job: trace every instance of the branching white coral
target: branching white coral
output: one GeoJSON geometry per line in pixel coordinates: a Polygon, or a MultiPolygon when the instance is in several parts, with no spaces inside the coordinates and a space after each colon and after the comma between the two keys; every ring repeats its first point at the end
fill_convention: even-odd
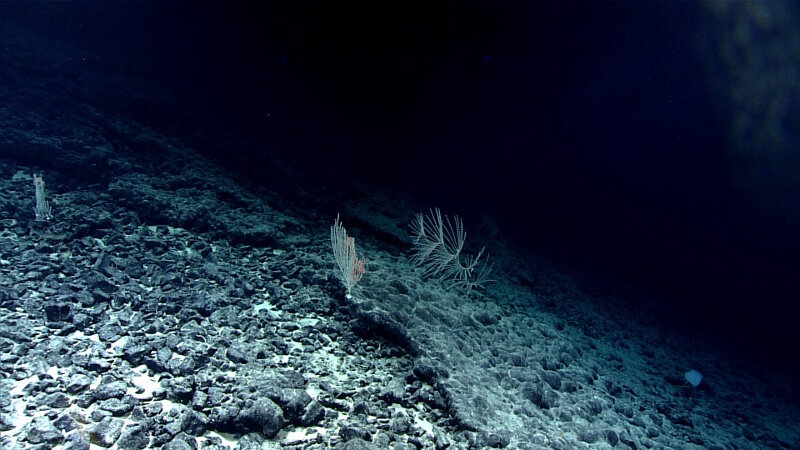
{"type": "Polygon", "coordinates": [[[477,255],[461,255],[466,235],[462,221],[458,216],[454,216],[452,222],[449,217],[442,215],[439,209],[435,207],[427,216],[419,212],[410,226],[414,237],[412,263],[422,269],[424,277],[436,277],[442,280],[452,280],[455,284],[464,288],[467,292],[476,287],[484,288],[486,283],[492,281],[488,278],[492,268],[487,262],[488,256],[479,264],[479,260],[484,253],[485,247],[480,250],[477,255]]]}

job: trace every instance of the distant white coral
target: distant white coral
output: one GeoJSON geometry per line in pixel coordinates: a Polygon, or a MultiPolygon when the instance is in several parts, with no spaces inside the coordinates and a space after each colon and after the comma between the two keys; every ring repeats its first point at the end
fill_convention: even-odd
{"type": "Polygon", "coordinates": [[[37,221],[44,221],[52,219],[52,211],[50,206],[46,199],[45,190],[45,184],[41,175],[33,174],[33,183],[35,187],[35,195],[36,205],[34,208],[35,216],[37,221]]]}

